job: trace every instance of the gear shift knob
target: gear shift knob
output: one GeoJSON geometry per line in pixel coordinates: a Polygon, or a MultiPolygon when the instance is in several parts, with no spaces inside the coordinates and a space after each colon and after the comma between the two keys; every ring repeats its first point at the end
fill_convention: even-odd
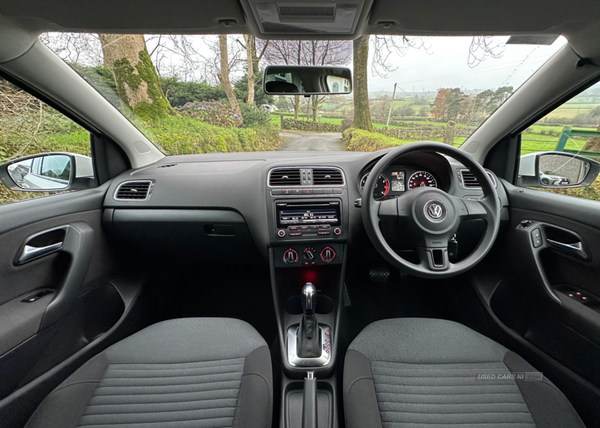
{"type": "Polygon", "coordinates": [[[316,297],[317,292],[316,288],[312,283],[308,282],[303,286],[302,291],[301,297],[303,312],[306,315],[314,315],[316,310],[316,297]]]}

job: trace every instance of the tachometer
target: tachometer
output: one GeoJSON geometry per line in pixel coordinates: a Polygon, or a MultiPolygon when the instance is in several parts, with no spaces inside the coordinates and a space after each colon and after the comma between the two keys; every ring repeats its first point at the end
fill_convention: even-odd
{"type": "Polygon", "coordinates": [[[419,187],[437,187],[437,182],[435,178],[431,173],[424,171],[417,171],[411,175],[408,181],[408,188],[413,189],[419,187]]]}
{"type": "MultiPolygon", "coordinates": [[[[373,193],[373,197],[377,200],[381,200],[389,193],[390,187],[390,183],[388,179],[384,174],[380,174],[375,186],[373,193]]],[[[367,172],[362,178],[360,183],[360,187],[361,191],[363,190],[367,180],[369,173],[367,172]]]]}

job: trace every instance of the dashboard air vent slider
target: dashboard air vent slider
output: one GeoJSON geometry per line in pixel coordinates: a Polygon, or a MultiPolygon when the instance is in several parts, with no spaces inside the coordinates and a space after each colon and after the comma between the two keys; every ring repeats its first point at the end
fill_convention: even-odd
{"type": "Polygon", "coordinates": [[[153,182],[149,180],[137,180],[135,181],[127,181],[120,184],[117,189],[114,195],[114,200],[140,201],[148,200],[153,184],[153,182]]]}
{"type": "Polygon", "coordinates": [[[271,171],[269,179],[269,186],[298,186],[301,184],[300,169],[298,168],[279,168],[271,171]]]}
{"type": "MultiPolygon", "coordinates": [[[[461,182],[464,188],[469,189],[480,189],[481,187],[479,181],[471,171],[466,169],[464,169],[459,171],[460,182],[461,182]]],[[[497,187],[497,182],[496,184],[495,178],[489,171],[487,173],[491,180],[494,187],[497,187]]]]}
{"type": "Polygon", "coordinates": [[[314,185],[322,185],[320,186],[329,185],[343,185],[344,183],[343,177],[341,172],[339,169],[329,168],[313,168],[313,181],[314,185]]]}

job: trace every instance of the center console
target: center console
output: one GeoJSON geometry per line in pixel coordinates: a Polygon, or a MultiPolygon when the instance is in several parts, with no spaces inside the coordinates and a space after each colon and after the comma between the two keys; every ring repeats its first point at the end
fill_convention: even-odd
{"type": "Polygon", "coordinates": [[[321,166],[276,167],[269,171],[267,187],[267,218],[269,227],[271,280],[277,320],[282,364],[285,375],[283,381],[281,427],[292,428],[299,426],[302,410],[315,405],[318,411],[312,416],[318,419],[320,428],[333,428],[338,426],[338,403],[336,395],[341,379],[336,370],[341,368],[342,353],[338,356],[338,348],[342,348],[338,335],[343,307],[344,273],[348,223],[347,215],[349,208],[348,192],[344,174],[340,168],[321,166]],[[307,394],[307,385],[316,385],[316,392],[307,394]],[[316,401],[307,404],[308,397],[316,401]],[[316,380],[307,382],[309,376],[316,380]]]}

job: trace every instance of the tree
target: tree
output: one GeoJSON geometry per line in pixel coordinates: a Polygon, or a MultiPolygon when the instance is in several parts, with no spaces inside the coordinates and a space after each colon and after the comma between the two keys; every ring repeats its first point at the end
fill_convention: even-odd
{"type": "Polygon", "coordinates": [[[137,116],[145,120],[155,120],[168,115],[174,111],[162,91],[156,70],[149,55],[143,35],[100,34],[99,38],[101,42],[105,66],[112,72],[117,89],[117,93],[123,104],[133,111],[137,116]]]}
{"type": "Polygon", "coordinates": [[[254,36],[250,35],[244,35],[244,39],[246,43],[247,61],[247,72],[246,76],[247,80],[247,104],[254,104],[255,92],[255,72],[253,64],[253,59],[255,50],[254,41],[254,36]]]}
{"type": "Polygon", "coordinates": [[[428,104],[427,100],[424,96],[422,97],[418,95],[416,95],[413,100],[413,104],[416,105],[424,105],[428,104]]]}
{"type": "Polygon", "coordinates": [[[243,35],[243,42],[237,39],[238,43],[243,47],[246,52],[246,82],[251,82],[250,84],[246,83],[247,92],[246,97],[246,102],[253,105],[255,102],[255,93],[256,82],[260,82],[262,76],[259,76],[259,63],[263,56],[270,42],[269,40],[262,41],[260,53],[257,52],[256,39],[254,35],[243,35]]]}
{"type": "MultiPolygon", "coordinates": [[[[262,82],[263,72],[259,71],[255,76],[254,83],[254,103],[258,105],[267,104],[273,104],[273,95],[268,95],[264,92],[262,82]]],[[[238,99],[244,99],[249,100],[248,81],[247,75],[244,75],[241,79],[237,80],[234,85],[234,90],[238,99]]]]}
{"type": "Polygon", "coordinates": [[[452,88],[440,88],[438,92],[433,104],[432,117],[437,121],[442,121],[446,119],[446,97],[450,92],[452,88]]]}
{"type": "Polygon", "coordinates": [[[445,106],[446,120],[457,120],[461,112],[461,104],[465,98],[465,94],[458,88],[454,88],[449,91],[445,98],[445,106]]]}
{"type": "Polygon", "coordinates": [[[218,76],[219,80],[222,84],[232,110],[237,114],[241,116],[241,111],[230,81],[229,74],[230,72],[228,58],[227,34],[220,34],[219,36],[220,70],[218,76]]]}
{"type": "Polygon", "coordinates": [[[213,86],[205,82],[192,82],[182,81],[177,77],[171,77],[167,78],[160,78],[161,87],[172,106],[178,107],[190,102],[198,101],[199,102],[206,101],[210,102],[219,101],[225,102],[227,97],[223,88],[221,85],[213,86]]]}
{"type": "Polygon", "coordinates": [[[353,69],[354,115],[353,127],[373,132],[373,127],[370,116],[368,90],[368,68],[369,46],[369,35],[365,36],[360,36],[353,41],[353,69]]]}
{"type": "MultiPolygon", "coordinates": [[[[428,49],[424,41],[418,37],[394,36],[372,35],[371,42],[373,53],[371,67],[372,73],[383,77],[388,73],[397,69],[389,60],[398,55],[403,56],[408,49],[428,49]]],[[[360,41],[363,43],[356,43],[361,39],[354,39],[354,63],[355,75],[357,70],[365,70],[364,78],[355,79],[354,90],[354,98],[359,97],[359,102],[355,101],[355,127],[372,131],[372,126],[368,109],[368,90],[366,90],[367,80],[366,72],[368,65],[369,38],[360,41]],[[357,55],[356,49],[362,49],[363,55],[357,55]],[[360,87],[365,84],[365,88],[360,87]]],[[[469,50],[469,66],[474,67],[489,56],[496,58],[500,57],[503,52],[498,51],[503,47],[493,43],[490,37],[474,37],[469,50]]]]}
{"type": "Polygon", "coordinates": [[[354,83],[353,87],[354,95],[354,122],[353,127],[373,131],[369,108],[368,98],[367,75],[369,55],[369,44],[371,43],[373,50],[373,58],[371,64],[371,72],[381,77],[385,77],[388,73],[398,69],[390,62],[390,58],[398,55],[403,56],[408,49],[415,48],[422,48],[427,49],[422,39],[417,37],[411,38],[403,36],[398,37],[374,35],[370,37],[366,36],[361,37],[354,40],[354,83]],[[357,72],[361,73],[361,77],[357,78],[357,72]]]}
{"type": "Polygon", "coordinates": [[[408,105],[407,105],[398,109],[398,111],[399,115],[403,117],[410,116],[414,116],[415,114],[415,112],[413,108],[408,105]]]}
{"type": "Polygon", "coordinates": [[[486,112],[489,114],[493,113],[513,92],[513,86],[504,86],[499,88],[495,91],[486,105],[486,112]]]}
{"type": "Polygon", "coordinates": [[[430,109],[428,106],[424,105],[419,110],[419,116],[424,117],[428,117],[430,113],[430,109]]]}
{"type": "MultiPolygon", "coordinates": [[[[340,40],[300,40],[296,41],[288,40],[272,40],[264,50],[264,57],[267,62],[271,64],[320,65],[345,65],[349,63],[352,55],[352,45],[350,41],[340,40]]],[[[310,105],[313,121],[317,120],[319,104],[323,102],[325,98],[324,96],[312,96],[310,105]]],[[[294,109],[295,119],[297,119],[300,106],[300,97],[295,96],[293,105],[294,109]]],[[[256,47],[259,49],[264,46],[265,41],[260,40],[256,47]]]]}
{"type": "Polygon", "coordinates": [[[278,109],[279,111],[284,112],[290,111],[289,110],[288,98],[285,96],[277,96],[275,103],[275,105],[278,109]]]}

